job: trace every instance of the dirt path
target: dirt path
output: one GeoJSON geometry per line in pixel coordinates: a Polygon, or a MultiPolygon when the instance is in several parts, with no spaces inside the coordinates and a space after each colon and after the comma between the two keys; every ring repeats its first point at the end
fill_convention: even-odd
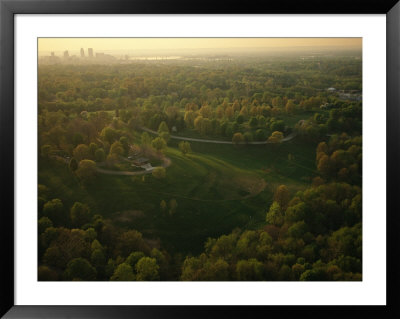
{"type": "MultiPolygon", "coordinates": [[[[234,144],[233,142],[229,141],[216,140],[202,139],[186,137],[182,137],[174,135],[170,135],[170,138],[178,140],[180,140],[198,142],[206,143],[223,144],[234,144]]],[[[269,144],[272,142],[264,141],[257,141],[255,142],[245,142],[239,143],[237,144],[250,145],[260,145],[269,144]]],[[[289,141],[294,138],[297,134],[298,133],[294,133],[290,134],[286,137],[282,139],[282,142],[286,142],[289,141]]],[[[145,127],[141,127],[142,130],[152,134],[154,135],[158,135],[158,132],[154,131],[145,127]]]]}

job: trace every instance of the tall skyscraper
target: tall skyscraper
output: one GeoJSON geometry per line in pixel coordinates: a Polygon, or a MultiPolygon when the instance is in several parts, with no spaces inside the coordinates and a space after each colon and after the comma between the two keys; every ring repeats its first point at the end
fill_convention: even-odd
{"type": "Polygon", "coordinates": [[[84,50],[82,47],[80,50],[80,55],[83,59],[84,55],[85,57],[84,50]]]}
{"type": "Polygon", "coordinates": [[[93,48],[88,48],[88,54],[90,58],[93,58],[93,48]]]}
{"type": "Polygon", "coordinates": [[[65,50],[63,56],[64,54],[64,58],[68,58],[69,57],[69,53],[67,49],[66,52],[65,50]]]}
{"type": "Polygon", "coordinates": [[[51,52],[51,56],[54,57],[55,56],[54,52],[51,52]]]}

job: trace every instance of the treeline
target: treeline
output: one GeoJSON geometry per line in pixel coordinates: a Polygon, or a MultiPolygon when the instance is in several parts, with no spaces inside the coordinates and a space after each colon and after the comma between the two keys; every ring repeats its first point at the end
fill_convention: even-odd
{"type": "Polygon", "coordinates": [[[322,91],[329,87],[347,90],[361,90],[361,60],[326,58],[317,70],[304,71],[307,64],[314,65],[316,62],[297,60],[271,63],[261,62],[248,64],[244,61],[218,68],[205,64],[200,67],[169,64],[157,64],[157,67],[143,63],[110,66],[104,65],[77,66],[67,65],[39,66],[39,98],[40,108],[50,111],[60,110],[71,112],[108,110],[138,106],[143,107],[156,104],[163,108],[170,106],[184,108],[187,103],[194,103],[198,105],[220,103],[226,98],[228,103],[244,98],[274,106],[273,98],[285,98],[301,101],[320,94],[328,95],[322,91]],[[345,73],[339,70],[352,70],[345,73]],[[287,67],[291,62],[293,67],[287,67]]]}
{"type": "Polygon", "coordinates": [[[362,102],[347,102],[337,101],[329,105],[330,109],[328,114],[316,111],[309,119],[301,121],[295,125],[295,129],[304,140],[308,141],[317,142],[325,139],[326,135],[332,135],[340,133],[345,133],[349,135],[360,135],[362,128],[362,102]]]}
{"type": "Polygon", "coordinates": [[[354,121],[360,111],[357,107],[341,102],[336,95],[327,92],[326,88],[330,86],[346,89],[344,83],[351,80],[360,83],[361,73],[361,61],[350,58],[326,58],[319,69],[305,71],[305,65],[315,63],[311,61],[284,60],[271,63],[260,61],[247,64],[243,61],[230,65],[226,65],[222,69],[206,63],[197,68],[189,65],[161,64],[156,67],[147,64],[117,65],[110,66],[104,65],[71,66],[56,65],[39,67],[39,117],[40,145],[49,144],[65,150],[68,143],[69,152],[79,144],[88,144],[96,141],[97,136],[115,117],[121,122],[113,121],[113,127],[128,126],[132,129],[144,126],[156,130],[162,122],[166,122],[169,128],[177,132],[184,130],[193,130],[202,136],[215,137],[230,140],[239,132],[244,142],[264,141],[274,132],[280,132],[287,136],[293,129],[287,122],[287,117],[300,112],[318,111],[323,103],[335,106],[328,119],[324,113],[315,118],[308,120],[306,125],[298,128],[302,133],[314,139],[328,133],[347,131],[360,124],[354,121]],[[337,71],[347,67],[355,70],[338,76],[337,71]],[[316,87],[314,82],[325,83],[322,89],[316,87]]]}

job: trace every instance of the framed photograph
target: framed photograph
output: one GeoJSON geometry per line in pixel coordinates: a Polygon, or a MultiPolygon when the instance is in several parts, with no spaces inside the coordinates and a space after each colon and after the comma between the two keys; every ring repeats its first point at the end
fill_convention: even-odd
{"type": "Polygon", "coordinates": [[[287,1],[283,3],[234,5],[227,8],[219,3],[198,3],[146,1],[1,1],[1,101],[0,105],[2,206],[2,315],[7,318],[123,318],[231,316],[251,314],[344,317],[374,313],[378,318],[398,317],[398,273],[395,267],[396,245],[399,241],[396,192],[398,176],[399,92],[400,4],[395,1],[328,1],[323,3],[287,1]]]}

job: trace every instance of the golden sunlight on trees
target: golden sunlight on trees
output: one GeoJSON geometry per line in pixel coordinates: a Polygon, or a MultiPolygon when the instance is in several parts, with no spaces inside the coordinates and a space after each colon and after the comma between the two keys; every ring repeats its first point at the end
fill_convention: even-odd
{"type": "Polygon", "coordinates": [[[282,141],[283,137],[283,133],[278,131],[274,131],[268,139],[267,141],[270,143],[280,143],[282,141]]]}

